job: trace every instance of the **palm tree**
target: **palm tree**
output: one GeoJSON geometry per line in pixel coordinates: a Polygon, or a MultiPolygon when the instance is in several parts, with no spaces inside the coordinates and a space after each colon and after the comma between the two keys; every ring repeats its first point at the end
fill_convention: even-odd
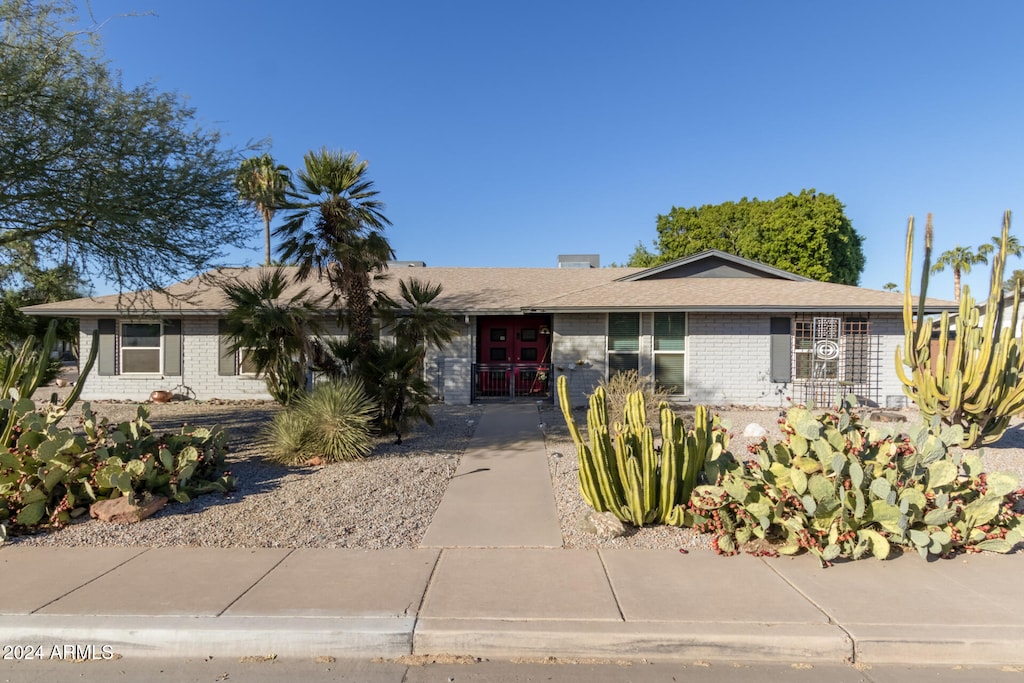
{"type": "Polygon", "coordinates": [[[371,273],[384,271],[395,254],[383,233],[384,226],[391,224],[383,214],[384,207],[366,174],[368,162],[359,161],[356,154],[324,149],[304,155],[304,169],[298,172],[300,188],[286,221],[274,231],[283,238],[278,251],[283,261],[298,263],[297,279],[305,280],[315,271],[320,278],[326,275],[337,295],[344,296],[349,333],[362,354],[368,354],[374,341],[371,273]]]}
{"type": "Polygon", "coordinates": [[[1024,270],[1018,269],[1014,269],[1010,276],[1005,282],[1003,288],[1011,292],[1015,292],[1018,289],[1024,288],[1024,270]]]}
{"type": "Polygon", "coordinates": [[[260,273],[255,282],[236,281],[224,286],[223,290],[231,305],[225,320],[225,333],[232,341],[230,349],[233,353],[241,350],[256,373],[265,377],[269,393],[280,403],[288,405],[305,390],[307,369],[313,336],[320,332],[320,301],[310,296],[309,287],[290,294],[290,281],[280,268],[260,273]]]}
{"type": "Polygon", "coordinates": [[[393,329],[397,342],[408,347],[422,346],[421,356],[427,347],[440,348],[451,341],[457,331],[455,323],[451,316],[443,310],[432,305],[442,291],[442,286],[412,278],[398,282],[402,301],[390,312],[394,320],[393,329]]]}
{"type": "Polygon", "coordinates": [[[284,204],[287,193],[293,188],[290,170],[285,166],[276,164],[273,158],[267,153],[243,160],[237,172],[235,179],[235,187],[243,201],[252,205],[264,221],[265,252],[265,266],[271,266],[271,248],[270,225],[276,210],[284,204]]]}
{"type": "Polygon", "coordinates": [[[421,362],[420,348],[386,343],[372,344],[369,360],[363,367],[364,382],[373,387],[372,393],[379,407],[378,422],[382,434],[394,433],[398,444],[402,444],[402,434],[413,420],[419,420],[433,426],[433,420],[428,408],[433,399],[430,393],[430,388],[418,372],[421,362]]]}
{"type": "MultiPolygon", "coordinates": [[[[1019,257],[1024,253],[1024,249],[1018,237],[1014,235],[1009,235],[1007,241],[1006,256],[1013,255],[1019,257]]],[[[979,247],[978,253],[987,255],[998,250],[1001,245],[1001,236],[993,236],[988,244],[984,244],[979,247]]]]}
{"type": "Polygon", "coordinates": [[[954,278],[954,292],[955,302],[959,303],[961,292],[961,275],[970,273],[972,266],[981,263],[987,264],[987,257],[988,249],[981,249],[976,253],[969,247],[962,247],[958,245],[951,249],[946,251],[941,254],[931,269],[932,273],[942,272],[947,266],[952,269],[954,278]]]}

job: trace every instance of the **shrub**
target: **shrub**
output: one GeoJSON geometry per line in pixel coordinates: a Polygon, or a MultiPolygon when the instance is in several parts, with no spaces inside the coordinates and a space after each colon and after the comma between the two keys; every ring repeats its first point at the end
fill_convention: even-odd
{"type": "Polygon", "coordinates": [[[304,464],[317,458],[325,462],[334,462],[360,459],[372,451],[371,427],[378,410],[375,402],[367,396],[361,383],[350,379],[324,381],[316,385],[312,391],[299,397],[291,406],[277,414],[262,434],[269,447],[272,460],[288,465],[304,464]]]}
{"type": "Polygon", "coordinates": [[[862,424],[846,405],[839,411],[815,417],[806,408],[792,408],[781,426],[787,438],[771,447],[766,440],[750,448],[755,460],[742,464],[734,461],[716,483],[697,487],[690,501],[688,522],[699,530],[715,534],[715,546],[719,553],[733,554],[744,544],[757,538],[770,543],[771,552],[791,554],[809,550],[825,565],[838,558],[856,559],[869,554],[885,560],[894,545],[917,551],[924,557],[948,555],[964,551],[1008,552],[1022,540],[1022,491],[1016,476],[1008,473],[984,473],[978,453],[961,454],[948,448],[962,439],[962,427],[940,428],[939,419],[913,427],[907,437],[897,437],[889,428],[862,424]]]}
{"type": "Polygon", "coordinates": [[[599,384],[604,394],[609,416],[615,421],[625,414],[627,402],[631,394],[638,392],[642,394],[646,412],[646,422],[654,426],[655,436],[659,436],[658,429],[660,422],[660,407],[662,403],[667,403],[669,397],[667,393],[658,387],[650,377],[641,377],[636,370],[628,370],[615,373],[607,380],[602,379],[599,384]]]}

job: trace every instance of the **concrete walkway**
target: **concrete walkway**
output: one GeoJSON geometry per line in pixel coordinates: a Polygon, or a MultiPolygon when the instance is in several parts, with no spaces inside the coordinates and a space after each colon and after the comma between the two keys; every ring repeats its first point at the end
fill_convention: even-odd
{"type": "Polygon", "coordinates": [[[821,570],[813,558],[722,558],[707,552],[551,549],[551,516],[532,514],[522,506],[554,504],[535,485],[539,464],[510,463],[519,455],[532,460],[543,451],[534,408],[488,407],[453,486],[479,476],[485,496],[451,487],[423,544],[419,549],[367,551],[347,549],[56,548],[0,546],[0,644],[30,646],[52,660],[54,651],[101,656],[108,651],[127,657],[396,657],[404,655],[462,654],[495,659],[534,657],[813,663],[1024,665],[1024,591],[1020,590],[1024,556],[982,555],[929,563],[914,555],[884,562],[864,560],[821,570]],[[533,533],[514,532],[488,518],[516,515],[533,533]]]}
{"type": "Polygon", "coordinates": [[[422,541],[421,547],[538,547],[561,548],[562,539],[537,407],[531,404],[497,404],[488,406],[422,541]]]}

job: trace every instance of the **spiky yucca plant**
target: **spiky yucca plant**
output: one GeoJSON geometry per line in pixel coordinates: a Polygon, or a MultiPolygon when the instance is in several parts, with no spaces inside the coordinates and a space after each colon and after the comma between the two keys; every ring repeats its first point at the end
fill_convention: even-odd
{"type": "Polygon", "coordinates": [[[298,398],[291,407],[277,414],[264,431],[263,436],[269,447],[272,460],[287,465],[300,465],[315,461],[327,463],[361,459],[372,451],[372,425],[378,409],[374,401],[368,397],[361,382],[348,379],[326,381],[316,385],[313,391],[298,398]]]}

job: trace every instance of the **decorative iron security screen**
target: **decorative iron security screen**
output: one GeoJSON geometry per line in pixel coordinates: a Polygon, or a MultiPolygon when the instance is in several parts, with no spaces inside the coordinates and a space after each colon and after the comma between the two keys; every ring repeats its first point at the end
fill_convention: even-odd
{"type": "Polygon", "coordinates": [[[793,357],[794,399],[804,403],[812,402],[820,406],[833,405],[847,394],[854,394],[862,401],[879,402],[879,372],[881,364],[881,339],[870,334],[870,321],[866,316],[842,318],[838,315],[798,316],[794,318],[793,357]]]}

